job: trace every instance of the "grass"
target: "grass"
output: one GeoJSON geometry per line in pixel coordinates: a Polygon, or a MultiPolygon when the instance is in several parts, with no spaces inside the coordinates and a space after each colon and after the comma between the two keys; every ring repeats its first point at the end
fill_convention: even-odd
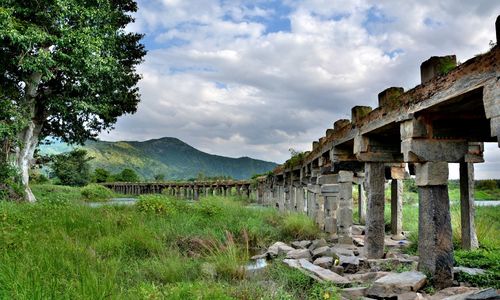
{"type": "MultiPolygon", "coordinates": [[[[83,205],[82,189],[45,185],[32,187],[40,203],[34,204],[0,202],[0,299],[231,299],[294,299],[299,292],[270,273],[259,279],[243,279],[245,275],[244,266],[252,249],[267,246],[278,240],[288,241],[293,238],[313,238],[316,231],[312,230],[306,216],[280,214],[273,209],[249,209],[240,201],[215,197],[204,198],[199,202],[191,204],[162,195],[141,197],[138,205],[129,207],[121,206],[106,206],[95,208],[83,205]],[[303,233],[296,235],[289,234],[293,229],[303,233]]],[[[317,295],[330,288],[322,285],[309,284],[304,293],[317,295]]],[[[335,291],[329,289],[331,298],[336,296],[335,291]]]]}

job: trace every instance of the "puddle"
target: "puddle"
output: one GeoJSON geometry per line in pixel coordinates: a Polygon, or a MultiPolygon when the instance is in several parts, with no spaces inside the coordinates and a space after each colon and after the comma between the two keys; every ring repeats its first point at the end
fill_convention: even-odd
{"type": "Polygon", "coordinates": [[[88,202],[85,204],[91,207],[97,207],[113,205],[123,205],[127,206],[134,205],[137,201],[137,199],[135,198],[112,198],[112,199],[106,202],[88,202]]]}
{"type": "Polygon", "coordinates": [[[258,258],[260,259],[253,260],[249,263],[246,266],[246,270],[249,271],[255,271],[263,269],[267,267],[268,265],[268,264],[265,258],[258,258]]]}

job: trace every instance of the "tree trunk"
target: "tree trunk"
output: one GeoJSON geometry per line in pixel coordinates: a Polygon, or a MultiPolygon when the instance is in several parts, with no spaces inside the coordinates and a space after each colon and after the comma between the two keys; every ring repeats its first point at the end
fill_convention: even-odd
{"type": "Polygon", "coordinates": [[[21,179],[25,192],[25,200],[29,202],[35,202],[36,199],[29,186],[29,172],[33,159],[35,150],[38,144],[41,130],[43,125],[40,116],[37,116],[37,112],[36,101],[38,86],[41,80],[41,73],[33,73],[26,82],[25,93],[25,107],[28,108],[30,118],[27,125],[19,134],[19,145],[16,149],[15,165],[21,173],[21,179]]]}

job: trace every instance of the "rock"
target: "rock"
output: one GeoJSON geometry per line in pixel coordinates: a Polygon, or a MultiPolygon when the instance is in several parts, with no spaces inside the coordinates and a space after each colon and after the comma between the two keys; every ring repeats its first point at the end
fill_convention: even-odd
{"type": "Polygon", "coordinates": [[[474,292],[466,297],[465,299],[468,300],[473,300],[492,299],[500,299],[500,296],[495,289],[491,288],[487,288],[489,289],[485,289],[474,292]]]}
{"type": "Polygon", "coordinates": [[[263,253],[265,254],[255,255],[250,258],[252,259],[250,260],[254,260],[263,259],[267,257],[267,253],[263,253]]]}
{"type": "Polygon", "coordinates": [[[399,258],[388,258],[384,259],[368,259],[367,261],[369,266],[372,271],[392,271],[396,269],[401,267],[405,267],[413,269],[416,269],[417,263],[415,262],[416,261],[399,258]]]}
{"type": "Polygon", "coordinates": [[[367,290],[367,295],[372,296],[383,298],[395,297],[400,294],[407,292],[416,292],[425,285],[426,281],[426,277],[423,273],[415,271],[408,271],[410,272],[395,273],[391,273],[381,278],[376,280],[372,286],[367,290]]]}
{"type": "Polygon", "coordinates": [[[364,238],[362,237],[356,236],[352,236],[353,244],[356,246],[360,247],[364,247],[364,238]]]}
{"type": "Polygon", "coordinates": [[[333,253],[334,253],[338,256],[354,256],[354,253],[352,249],[348,249],[351,248],[355,249],[354,248],[354,247],[346,245],[335,245],[332,249],[333,253]]]}
{"type": "Polygon", "coordinates": [[[397,299],[400,300],[423,300],[425,299],[421,293],[411,292],[407,292],[402,294],[401,294],[397,296],[397,299]]]}
{"type": "Polygon", "coordinates": [[[354,287],[352,288],[345,288],[341,290],[340,291],[341,295],[346,298],[349,299],[358,299],[365,296],[366,294],[367,287],[354,287]]]}
{"type": "Polygon", "coordinates": [[[365,229],[365,227],[361,225],[352,225],[351,230],[352,235],[364,235],[365,229]]]}
{"type": "Polygon", "coordinates": [[[355,256],[347,256],[339,255],[339,265],[343,267],[346,274],[347,273],[356,273],[359,269],[359,258],[355,256]]]}
{"type": "Polygon", "coordinates": [[[282,254],[285,254],[292,250],[294,250],[295,249],[282,242],[276,242],[268,248],[267,252],[267,256],[272,258],[282,254]]]}
{"type": "Polygon", "coordinates": [[[463,272],[469,275],[475,276],[476,275],[480,275],[485,273],[485,270],[477,268],[472,268],[464,267],[458,266],[460,267],[454,267],[453,269],[453,273],[455,274],[461,272],[463,272]]]}
{"type": "Polygon", "coordinates": [[[298,260],[294,259],[284,259],[283,262],[284,263],[293,268],[300,268],[300,264],[299,264],[298,260]]]}
{"type": "Polygon", "coordinates": [[[479,290],[479,288],[458,286],[459,287],[450,287],[439,291],[432,296],[431,295],[430,300],[453,299],[465,299],[465,297],[473,293],[474,292],[479,290]]]}
{"type": "Polygon", "coordinates": [[[300,259],[299,262],[300,266],[305,270],[311,273],[316,276],[322,280],[328,281],[332,282],[336,284],[348,284],[351,282],[342,276],[335,273],[330,270],[322,268],[311,263],[305,259],[300,259]]]}
{"type": "Polygon", "coordinates": [[[332,266],[330,269],[337,274],[342,275],[344,274],[344,268],[340,266],[332,266]]]}
{"type": "Polygon", "coordinates": [[[305,249],[309,247],[312,243],[312,242],[308,240],[303,240],[305,241],[296,241],[292,242],[291,246],[297,249],[305,249]]]}
{"type": "Polygon", "coordinates": [[[313,241],[312,242],[310,246],[309,245],[309,250],[314,251],[315,249],[323,247],[328,246],[328,245],[325,239],[318,239],[313,241]]]}
{"type": "Polygon", "coordinates": [[[307,249],[296,249],[289,251],[287,254],[287,258],[296,259],[300,259],[302,258],[310,260],[311,258],[311,254],[309,250],[307,249]]]}
{"type": "Polygon", "coordinates": [[[326,246],[322,247],[321,247],[314,250],[312,252],[313,257],[315,258],[323,256],[332,256],[333,253],[330,247],[326,246]]]}
{"type": "Polygon", "coordinates": [[[376,280],[385,276],[389,274],[388,272],[368,272],[366,273],[345,275],[346,278],[351,281],[355,283],[370,283],[376,281],[376,280]]]}
{"type": "Polygon", "coordinates": [[[324,257],[320,257],[314,260],[313,264],[316,265],[320,266],[320,267],[328,269],[332,267],[333,265],[333,257],[329,256],[322,256],[324,257]]]}

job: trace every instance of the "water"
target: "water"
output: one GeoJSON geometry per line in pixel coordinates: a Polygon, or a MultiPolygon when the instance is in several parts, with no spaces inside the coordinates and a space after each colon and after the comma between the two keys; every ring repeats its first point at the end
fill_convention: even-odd
{"type": "Polygon", "coordinates": [[[246,270],[249,271],[255,271],[260,270],[265,268],[268,264],[265,258],[258,258],[260,259],[253,260],[249,263],[246,266],[246,270]]]}
{"type": "Polygon", "coordinates": [[[123,205],[127,206],[134,205],[137,201],[137,199],[135,198],[112,198],[112,199],[106,202],[91,202],[85,203],[89,206],[92,207],[97,207],[113,205],[123,205]]]}
{"type": "Polygon", "coordinates": [[[475,201],[475,206],[500,206],[500,200],[498,201],[475,201]]]}

